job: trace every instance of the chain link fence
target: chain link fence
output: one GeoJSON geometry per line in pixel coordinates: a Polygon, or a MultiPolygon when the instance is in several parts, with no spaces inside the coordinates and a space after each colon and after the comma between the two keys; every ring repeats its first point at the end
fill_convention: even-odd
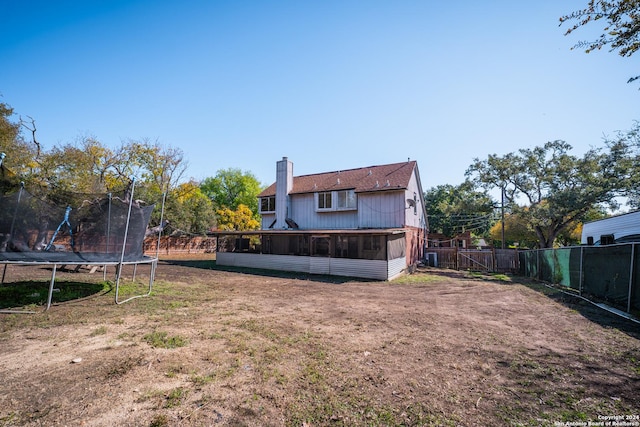
{"type": "Polygon", "coordinates": [[[520,274],[524,276],[537,279],[545,282],[564,286],[591,300],[602,302],[629,313],[640,314],[640,276],[637,269],[640,264],[640,243],[621,244],[600,246],[585,246],[523,251],[519,252],[520,262],[520,274]]]}

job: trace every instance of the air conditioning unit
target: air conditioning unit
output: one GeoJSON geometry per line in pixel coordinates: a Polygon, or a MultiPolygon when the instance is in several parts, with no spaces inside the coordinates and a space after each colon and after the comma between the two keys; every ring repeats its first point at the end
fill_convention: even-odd
{"type": "Polygon", "coordinates": [[[429,266],[434,267],[438,267],[438,259],[437,255],[439,254],[432,252],[428,253],[426,253],[426,264],[429,266]]]}

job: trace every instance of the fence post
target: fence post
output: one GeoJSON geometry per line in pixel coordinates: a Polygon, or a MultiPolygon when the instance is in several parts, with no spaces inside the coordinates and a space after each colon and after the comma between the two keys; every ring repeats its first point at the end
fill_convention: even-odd
{"type": "Polygon", "coordinates": [[[458,247],[459,246],[455,245],[454,257],[455,261],[455,269],[458,270],[459,270],[459,261],[458,257],[459,257],[458,251],[458,247]]]}
{"type": "Polygon", "coordinates": [[[627,313],[631,313],[631,299],[632,295],[633,279],[634,268],[635,254],[635,248],[636,244],[632,242],[631,259],[630,266],[629,287],[628,296],[627,313]]]}
{"type": "Polygon", "coordinates": [[[583,281],[583,264],[584,248],[585,247],[581,246],[580,250],[580,254],[579,275],[579,295],[582,295],[583,281]]]}
{"type": "Polygon", "coordinates": [[[493,272],[497,272],[498,270],[498,261],[496,253],[496,249],[493,247],[491,248],[492,260],[492,266],[493,272]]]}

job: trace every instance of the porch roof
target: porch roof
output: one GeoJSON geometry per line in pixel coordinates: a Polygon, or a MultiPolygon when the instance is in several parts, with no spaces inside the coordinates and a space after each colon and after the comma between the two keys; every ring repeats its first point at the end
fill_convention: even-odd
{"type": "Polygon", "coordinates": [[[352,235],[393,235],[406,233],[407,230],[403,228],[394,228],[392,229],[310,229],[304,230],[300,229],[290,230],[292,229],[282,230],[258,230],[236,231],[218,231],[206,233],[209,236],[227,236],[266,235],[343,235],[347,234],[352,235]]]}

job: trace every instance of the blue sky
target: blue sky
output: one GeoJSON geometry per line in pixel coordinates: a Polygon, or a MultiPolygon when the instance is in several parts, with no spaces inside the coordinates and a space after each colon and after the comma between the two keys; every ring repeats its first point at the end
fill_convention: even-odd
{"type": "Polygon", "coordinates": [[[265,185],[275,181],[275,162],[285,156],[294,162],[294,175],[300,175],[417,159],[424,189],[442,184],[460,184],[473,159],[533,147],[558,138],[569,142],[579,155],[592,146],[601,146],[603,137],[628,129],[639,119],[640,85],[625,83],[629,77],[640,74],[640,55],[626,59],[605,51],[588,54],[570,48],[579,40],[592,38],[599,28],[584,28],[567,37],[557,18],[585,6],[588,0],[494,1],[279,1],[132,0],[30,1],[4,2],[0,9],[0,101],[10,104],[18,115],[34,117],[39,141],[47,148],[89,135],[114,148],[123,140],[147,138],[183,150],[189,165],[186,176],[200,180],[228,167],[251,172],[265,185]]]}

